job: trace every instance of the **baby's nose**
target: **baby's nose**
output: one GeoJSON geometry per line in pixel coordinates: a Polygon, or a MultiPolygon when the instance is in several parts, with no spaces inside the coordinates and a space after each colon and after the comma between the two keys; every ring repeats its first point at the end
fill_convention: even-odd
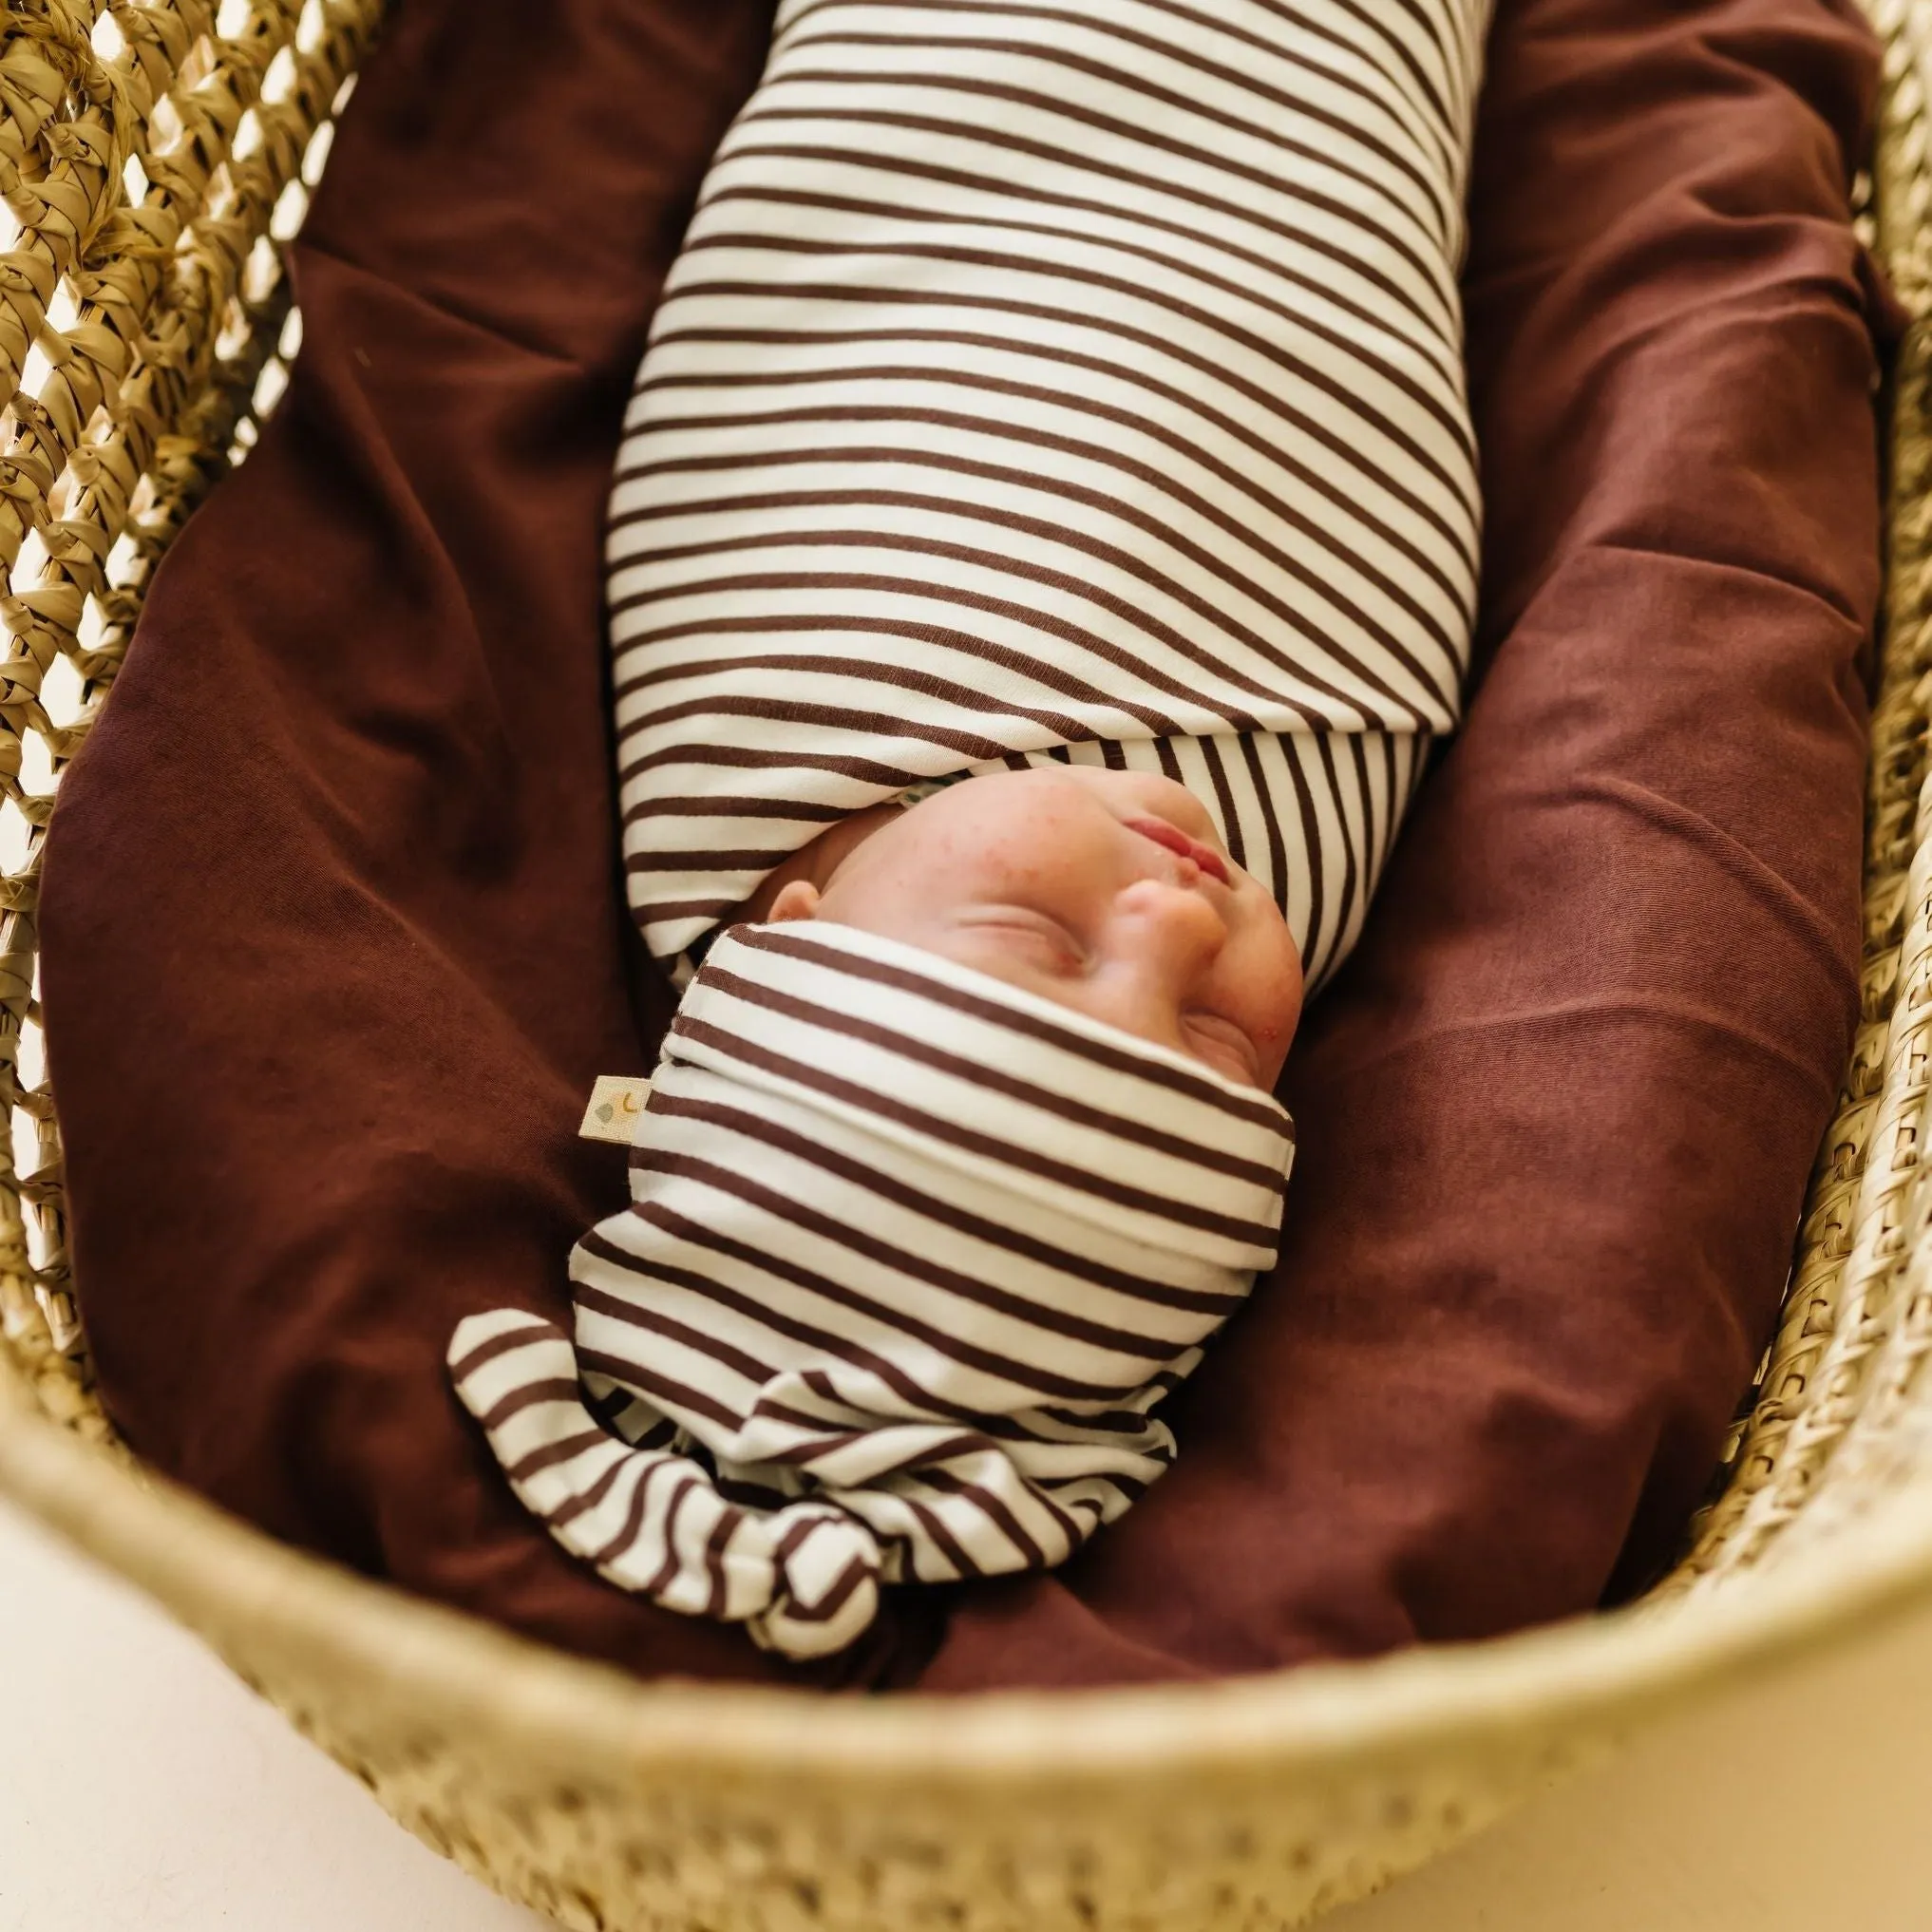
{"type": "Polygon", "coordinates": [[[1206,963],[1220,954],[1229,936],[1224,917],[1190,875],[1195,871],[1190,861],[1177,861],[1178,880],[1143,879],[1130,885],[1123,892],[1123,907],[1142,929],[1148,946],[1170,967],[1184,973],[1206,963]]]}

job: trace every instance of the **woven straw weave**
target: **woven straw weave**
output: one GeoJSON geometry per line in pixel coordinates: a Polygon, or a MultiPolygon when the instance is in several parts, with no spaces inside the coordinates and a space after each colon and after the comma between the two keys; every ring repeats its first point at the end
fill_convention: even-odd
{"type": "Polygon", "coordinates": [[[1863,1022],[1804,1222],[1789,1308],[1728,1476],[1677,1573],[1635,1609],[1498,1642],[1212,1686],[949,1700],[826,1701],[780,1692],[642,1686],[370,1584],[277,1545],[141,1469],[117,1447],[93,1397],[66,1279],[58,1141],[42,1069],[33,983],[38,845],[57,777],[108,689],[154,562],[209,483],[247,449],[296,340],[275,246],[293,232],[381,0],[16,0],[0,14],[0,1081],[14,1130],[0,1139],[0,1490],[147,1590],[364,1780],[405,1825],[505,1892],[575,1926],[642,1932],[1228,1932],[1293,1923],[1416,1864],[1661,1714],[1932,1598],[1932,1192],[1918,1165],[1932,1063],[1932,0],[1870,0],[1888,50],[1872,215],[1879,250],[1914,317],[1894,383],[1888,603],[1870,778],[1863,1022]]]}

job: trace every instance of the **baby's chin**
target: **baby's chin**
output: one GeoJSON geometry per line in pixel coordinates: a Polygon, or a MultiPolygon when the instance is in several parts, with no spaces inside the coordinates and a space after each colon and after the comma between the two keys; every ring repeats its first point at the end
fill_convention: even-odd
{"type": "Polygon", "coordinates": [[[1196,795],[1183,784],[1157,773],[1082,765],[1057,766],[994,774],[971,782],[995,784],[1032,779],[1037,775],[1058,783],[1074,785],[1092,792],[1114,811],[1150,812],[1221,850],[1225,849],[1211,815],[1196,795]]]}
{"type": "MultiPolygon", "coordinates": [[[[1189,787],[1162,774],[1100,767],[1071,766],[1053,767],[1054,775],[1089,790],[1118,817],[1152,814],[1227,857],[1234,876],[1244,883],[1249,914],[1270,923],[1284,937],[1291,935],[1287,917],[1271,891],[1234,862],[1211,814],[1189,787]]],[[[991,782],[1032,775],[1014,772],[993,776],[991,782]]]]}

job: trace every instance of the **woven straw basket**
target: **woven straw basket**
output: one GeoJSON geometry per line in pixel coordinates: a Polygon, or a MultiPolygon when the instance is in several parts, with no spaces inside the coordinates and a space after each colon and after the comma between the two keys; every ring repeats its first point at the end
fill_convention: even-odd
{"type": "Polygon", "coordinates": [[[1493,1818],[1556,1771],[1588,1761],[1666,1709],[1932,1598],[1932,1195],[1919,1169],[1932,1061],[1932,786],[1927,786],[1932,651],[1932,0],[1872,0],[1889,52],[1871,212],[1880,252],[1914,317],[1895,384],[1888,612],[1871,764],[1862,1025],[1805,1219],[1788,1313],[1722,1492],[1677,1573],[1637,1608],[1502,1641],[1204,1687],[954,1699],[830,1700],[773,1691],[645,1686],[396,1594],[281,1546],[141,1469],[114,1441],[94,1399],[66,1278],[59,1142],[42,1065],[34,980],[39,849],[56,779],[109,688],[153,565],[208,483],[247,451],[298,335],[279,261],[382,7],[378,0],[12,0],[0,19],[0,554],[10,573],[0,692],[0,1076],[14,1132],[0,1138],[0,1491],[152,1594],[355,1773],[407,1828],[489,1883],[575,1927],[998,1932],[1189,1932],[1286,1925],[1365,1891],[1493,1818]]]}

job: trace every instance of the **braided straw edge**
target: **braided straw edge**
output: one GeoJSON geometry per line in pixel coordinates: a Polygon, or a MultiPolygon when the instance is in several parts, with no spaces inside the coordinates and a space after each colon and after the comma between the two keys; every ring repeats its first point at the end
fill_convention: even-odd
{"type": "Polygon", "coordinates": [[[1886,43],[1876,184],[1876,250],[1911,320],[1895,360],[1889,431],[1891,513],[1887,520],[1883,641],[1868,773],[1861,1013],[1837,1114],[1823,1143],[1803,1222],[1786,1307],[1722,1492],[1699,1522],[1684,1562],[1653,1596],[1656,1603],[1704,1591],[1757,1565],[1828,1485],[1842,1488],[1852,1466],[1834,1467],[1847,1440],[1871,1434],[1883,1410],[1895,1423],[1927,1340],[1904,1283],[1923,1256],[1907,1232],[1927,1211],[1920,1158],[1932,1070],[1932,779],[1928,767],[1928,708],[1932,708],[1932,23],[1916,0],[1875,0],[1871,17],[1886,43]]]}

